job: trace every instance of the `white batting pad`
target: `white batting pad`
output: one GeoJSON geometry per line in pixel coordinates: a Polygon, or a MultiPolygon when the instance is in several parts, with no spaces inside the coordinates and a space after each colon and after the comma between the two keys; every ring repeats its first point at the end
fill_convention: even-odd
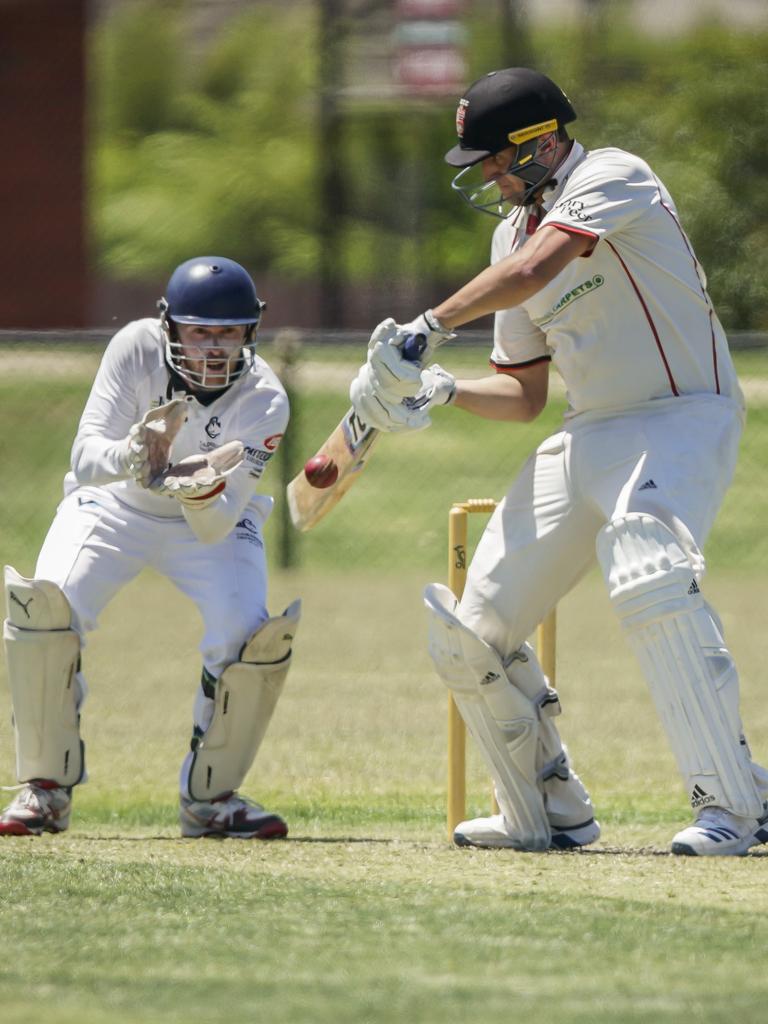
{"type": "Polygon", "coordinates": [[[54,583],[22,578],[11,566],[5,568],[5,588],[8,616],[4,624],[4,639],[15,730],[17,775],[21,783],[36,778],[54,781],[63,786],[71,786],[82,780],[84,773],[84,747],[80,739],[78,709],[83,696],[76,676],[80,650],[79,635],[70,628],[71,611],[65,596],[54,583]]]}
{"type": "Polygon", "coordinates": [[[440,584],[430,584],[424,591],[424,601],[429,613],[429,651],[438,673],[450,689],[463,720],[478,746],[496,786],[499,807],[515,835],[519,836],[519,848],[532,851],[547,849],[552,838],[538,781],[537,762],[539,718],[537,705],[512,684],[497,653],[462,623],[455,616],[456,599],[448,588],[440,584]]]}
{"type": "Polygon", "coordinates": [[[216,683],[213,713],[209,725],[185,764],[182,775],[186,774],[185,789],[193,800],[207,800],[238,789],[254,760],[270,722],[290,667],[292,642],[300,619],[301,601],[295,601],[282,615],[266,620],[244,645],[240,661],[227,666],[216,683]]]}
{"type": "Polygon", "coordinates": [[[692,807],[721,806],[741,816],[758,817],[763,813],[763,802],[755,784],[746,747],[741,744],[738,673],[720,631],[700,592],[689,562],[672,531],[655,517],[643,514],[627,514],[603,528],[597,538],[597,554],[609,588],[610,597],[644,673],[688,790],[692,807]]]}
{"type": "Polygon", "coordinates": [[[7,618],[14,625],[22,629],[37,630],[68,630],[71,624],[71,609],[65,596],[57,585],[49,581],[23,578],[12,566],[5,566],[4,573],[7,618]]]}

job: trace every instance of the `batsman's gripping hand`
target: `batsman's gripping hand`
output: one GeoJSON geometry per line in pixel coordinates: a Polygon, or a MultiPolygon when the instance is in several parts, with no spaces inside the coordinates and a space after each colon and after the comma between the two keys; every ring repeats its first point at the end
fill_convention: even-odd
{"type": "Polygon", "coordinates": [[[201,509],[211,504],[225,489],[227,476],[235,470],[243,461],[244,447],[240,441],[231,441],[204,455],[195,455],[187,457],[169,468],[153,488],[159,493],[168,495],[175,498],[188,508],[201,509]]]}
{"type": "Polygon", "coordinates": [[[442,324],[431,310],[427,310],[412,321],[403,325],[398,325],[396,342],[400,344],[409,336],[422,335],[425,340],[425,349],[421,359],[427,359],[434,353],[435,349],[447,341],[455,338],[456,334],[442,324]]]}
{"type": "Polygon", "coordinates": [[[393,433],[424,429],[431,424],[428,412],[419,408],[413,408],[409,405],[414,399],[404,399],[394,402],[390,402],[367,389],[365,379],[361,380],[364,366],[350,386],[350,397],[357,416],[367,427],[373,427],[380,431],[393,433]]]}
{"type": "Polygon", "coordinates": [[[456,394],[456,378],[436,363],[421,371],[421,388],[414,398],[407,398],[402,401],[413,411],[421,410],[425,412],[437,406],[450,404],[454,401],[456,394]]]}
{"type": "Polygon", "coordinates": [[[124,451],[123,460],[127,471],[142,487],[147,488],[168,468],[170,460],[170,450],[174,440],[187,418],[187,402],[183,399],[174,399],[166,404],[150,410],[145,414],[141,421],[133,425],[124,441],[124,451]]]}
{"type": "Polygon", "coordinates": [[[367,361],[365,365],[367,383],[371,391],[387,402],[396,403],[405,397],[413,397],[420,388],[421,361],[404,358],[403,345],[408,335],[393,319],[389,318],[378,325],[372,333],[369,343],[367,361]]]}

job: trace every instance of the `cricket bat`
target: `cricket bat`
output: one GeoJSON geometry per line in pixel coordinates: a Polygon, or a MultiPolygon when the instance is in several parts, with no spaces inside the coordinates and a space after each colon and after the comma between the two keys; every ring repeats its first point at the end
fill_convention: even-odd
{"type": "MultiPolygon", "coordinates": [[[[293,478],[286,490],[286,494],[291,521],[296,529],[305,533],[318,523],[341,499],[359,477],[381,432],[363,423],[351,407],[312,459],[322,462],[330,460],[338,473],[330,487],[325,482],[312,484],[304,469],[293,478]]],[[[423,334],[407,337],[403,345],[403,356],[410,361],[418,361],[424,350],[426,342],[423,334]]]]}

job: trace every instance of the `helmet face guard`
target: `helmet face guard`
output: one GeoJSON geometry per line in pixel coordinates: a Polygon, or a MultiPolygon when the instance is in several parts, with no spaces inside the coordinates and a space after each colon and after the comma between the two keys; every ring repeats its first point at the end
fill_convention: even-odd
{"type": "MultiPolygon", "coordinates": [[[[165,351],[166,361],[180,378],[197,390],[218,391],[230,386],[251,367],[257,342],[255,338],[256,324],[247,324],[243,343],[233,347],[228,343],[221,344],[214,341],[181,342],[176,324],[190,321],[172,319],[161,309],[161,322],[165,339],[165,351]],[[226,353],[223,357],[206,351],[212,349],[226,353]]],[[[221,324],[196,322],[198,326],[225,326],[221,324]]]]}
{"type": "Polygon", "coordinates": [[[195,389],[209,391],[222,390],[232,384],[251,367],[256,343],[255,337],[265,305],[257,296],[254,284],[248,272],[234,261],[221,257],[203,257],[190,260],[180,265],[171,276],[165,296],[158,303],[161,324],[165,338],[165,353],[168,364],[183,380],[195,389]],[[213,338],[182,342],[177,329],[179,324],[207,327],[242,326],[246,327],[243,340],[236,343],[213,338]]]}
{"type": "Polygon", "coordinates": [[[451,187],[474,209],[504,219],[517,207],[533,205],[537,197],[537,193],[547,185],[555,185],[553,176],[557,165],[558,122],[554,120],[509,134],[510,143],[516,147],[507,168],[492,180],[485,180],[483,172],[483,159],[462,169],[452,180],[451,187]],[[526,187],[523,192],[513,198],[504,196],[497,179],[507,175],[512,175],[522,180],[526,187]]]}

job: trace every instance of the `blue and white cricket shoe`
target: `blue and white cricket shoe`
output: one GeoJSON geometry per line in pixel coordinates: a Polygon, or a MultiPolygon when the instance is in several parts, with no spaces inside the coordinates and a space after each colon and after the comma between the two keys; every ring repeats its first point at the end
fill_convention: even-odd
{"type": "Polygon", "coordinates": [[[678,855],[703,856],[744,855],[753,846],[768,842],[768,812],[758,819],[738,816],[720,807],[713,806],[702,809],[695,822],[675,835],[672,841],[671,852],[678,855]]]}
{"type": "MultiPolygon", "coordinates": [[[[483,817],[461,822],[456,828],[453,834],[453,840],[456,846],[490,849],[506,848],[522,851],[527,849],[501,813],[487,817],[483,817]]],[[[551,825],[552,838],[549,848],[555,850],[573,850],[594,843],[600,836],[600,825],[593,817],[571,825],[551,825]]]]}

